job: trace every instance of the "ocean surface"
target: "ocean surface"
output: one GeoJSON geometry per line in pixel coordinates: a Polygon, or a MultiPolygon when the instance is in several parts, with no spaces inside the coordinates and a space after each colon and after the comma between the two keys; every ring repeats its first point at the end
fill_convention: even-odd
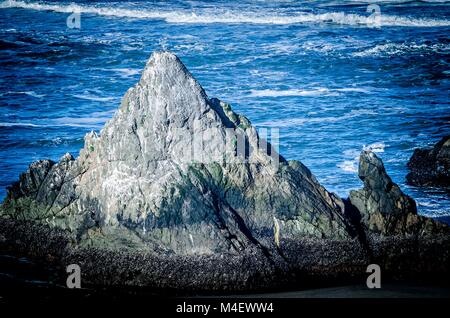
{"type": "Polygon", "coordinates": [[[280,151],[286,158],[301,160],[328,189],[346,198],[349,191],[363,186],[357,175],[357,156],[363,148],[371,148],[382,158],[390,177],[418,202],[419,213],[435,217],[450,215],[450,196],[448,190],[412,187],[405,184],[406,164],[414,149],[431,145],[450,132],[450,1],[149,1],[127,2],[3,1],[0,7],[0,200],[6,195],[6,189],[32,161],[45,158],[57,160],[67,151],[77,156],[85,134],[92,130],[99,131],[107,120],[112,117],[127,89],[137,82],[147,59],[153,51],[167,49],[176,53],[205,89],[210,97],[217,97],[231,104],[236,111],[245,115],[259,128],[278,128],[280,132],[280,151]]]}

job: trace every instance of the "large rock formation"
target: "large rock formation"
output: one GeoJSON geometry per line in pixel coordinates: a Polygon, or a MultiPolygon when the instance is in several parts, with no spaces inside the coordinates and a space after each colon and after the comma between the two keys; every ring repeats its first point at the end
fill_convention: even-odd
{"type": "Polygon", "coordinates": [[[313,280],[365,274],[365,267],[375,259],[397,270],[399,264],[413,265],[414,271],[448,273],[448,228],[431,220],[417,216],[414,201],[403,194],[387,175],[381,161],[374,154],[365,152],[361,155],[360,176],[364,182],[364,189],[352,193],[349,201],[341,199],[321,186],[307,168],[299,161],[286,161],[265,138],[260,137],[247,118],[233,112],[230,105],[208,96],[177,57],[169,52],[153,53],[146,66],[139,82],[126,93],[119,109],[98,135],[92,131],[85,138],[85,144],[76,160],[68,153],[58,162],[43,160],[33,163],[10,188],[0,210],[0,249],[11,249],[65,264],[76,263],[83,267],[84,282],[96,284],[119,284],[151,286],[161,288],[237,290],[283,286],[311,276],[313,280]],[[436,246],[446,253],[435,256],[436,246]]]}
{"type": "Polygon", "coordinates": [[[410,171],[407,176],[407,180],[410,184],[420,186],[450,186],[450,136],[444,137],[430,149],[416,149],[413,154],[408,163],[410,171]]]}
{"type": "Polygon", "coordinates": [[[361,218],[361,223],[367,228],[370,233],[380,233],[384,235],[394,235],[417,234],[426,235],[448,230],[446,226],[431,219],[417,215],[416,203],[411,197],[403,193],[398,186],[391,179],[386,172],[382,161],[372,151],[363,151],[360,156],[358,175],[364,183],[364,187],[359,190],[350,191],[349,201],[359,211],[361,218]]]}
{"type": "Polygon", "coordinates": [[[29,169],[11,189],[3,205],[4,213],[14,218],[35,220],[76,233],[80,245],[108,246],[112,248],[128,247],[169,251],[179,254],[208,254],[220,252],[238,252],[248,248],[275,249],[281,238],[309,237],[342,239],[352,237],[342,211],[343,203],[339,198],[325,190],[306,167],[297,161],[286,161],[262,140],[246,118],[233,112],[229,105],[216,99],[210,99],[174,53],[154,53],[147,64],[139,82],[126,93],[119,109],[112,120],[107,123],[99,135],[93,132],[86,136],[85,145],[76,161],[69,155],[64,156],[60,162],[40,161],[31,165],[29,169]]]}

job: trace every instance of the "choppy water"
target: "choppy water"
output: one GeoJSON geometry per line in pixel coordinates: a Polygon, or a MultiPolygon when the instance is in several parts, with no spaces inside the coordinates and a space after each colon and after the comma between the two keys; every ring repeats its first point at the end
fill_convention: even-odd
{"type": "Polygon", "coordinates": [[[406,164],[414,148],[433,144],[450,130],[449,90],[450,86],[450,1],[369,1],[379,6],[382,15],[371,16],[367,1],[257,1],[198,1],[80,2],[76,4],[60,1],[42,2],[4,1],[0,6],[0,197],[4,197],[6,187],[34,160],[45,158],[57,159],[68,151],[76,155],[83,144],[83,135],[92,129],[99,130],[113,114],[126,90],[137,81],[148,57],[153,50],[168,49],[176,52],[212,98],[217,97],[232,104],[235,110],[244,114],[258,127],[280,128],[281,153],[289,159],[298,159],[305,163],[328,189],[346,197],[348,190],[362,186],[356,174],[357,164],[356,158],[363,147],[372,147],[383,159],[389,173],[397,183],[418,201],[420,213],[433,216],[450,215],[449,195],[438,189],[418,189],[405,185],[406,164]],[[69,29],[65,21],[73,11],[80,12],[80,29],[69,29]]]}

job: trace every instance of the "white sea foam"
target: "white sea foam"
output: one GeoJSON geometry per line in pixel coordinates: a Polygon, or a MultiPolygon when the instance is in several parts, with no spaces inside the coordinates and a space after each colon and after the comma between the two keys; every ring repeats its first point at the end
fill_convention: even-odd
{"type": "Polygon", "coordinates": [[[276,127],[279,128],[283,127],[283,128],[299,126],[308,123],[318,123],[316,124],[325,123],[332,123],[342,121],[351,118],[363,115],[372,114],[371,112],[367,113],[363,112],[356,113],[350,112],[343,115],[323,117],[305,117],[284,119],[267,121],[263,122],[257,122],[258,126],[276,127]]]}
{"type": "Polygon", "coordinates": [[[83,127],[87,126],[89,127],[93,125],[103,125],[105,121],[106,121],[111,118],[107,117],[98,117],[92,116],[94,117],[64,117],[56,118],[50,121],[50,123],[54,125],[67,126],[83,127]]]}
{"type": "Polygon", "coordinates": [[[291,118],[289,119],[284,119],[274,120],[259,122],[258,121],[257,126],[270,127],[274,127],[279,128],[284,127],[282,128],[299,126],[307,122],[308,122],[308,118],[291,118]]]}
{"type": "Polygon", "coordinates": [[[431,208],[435,208],[441,206],[436,202],[429,202],[419,201],[417,202],[419,206],[427,207],[431,208]]]}
{"type": "Polygon", "coordinates": [[[102,102],[113,101],[117,99],[113,97],[102,97],[86,94],[80,95],[82,94],[75,94],[72,96],[81,99],[93,101],[98,101],[102,102]]]}
{"type": "Polygon", "coordinates": [[[37,98],[42,98],[46,96],[45,94],[37,94],[36,92],[32,91],[28,91],[24,92],[21,92],[29,96],[31,96],[37,98]]]}
{"type": "MultiPolygon", "coordinates": [[[[359,159],[359,151],[355,149],[348,149],[343,152],[344,156],[347,157],[351,157],[351,159],[346,159],[342,162],[338,164],[337,163],[337,167],[341,169],[342,171],[350,173],[355,173],[358,171],[359,159]]],[[[366,145],[362,146],[363,150],[368,150],[372,151],[376,153],[380,153],[384,152],[385,147],[385,143],[381,142],[377,142],[366,146],[366,145]]]]}
{"type": "Polygon", "coordinates": [[[351,87],[347,88],[342,88],[334,89],[335,91],[342,92],[355,92],[368,93],[370,92],[366,89],[360,88],[351,87]]]}
{"type": "MultiPolygon", "coordinates": [[[[332,43],[326,40],[310,40],[306,41],[299,46],[299,50],[296,51],[300,52],[304,52],[309,51],[316,52],[322,54],[328,54],[330,53],[334,55],[339,54],[339,51],[347,49],[349,43],[352,46],[356,44],[359,44],[357,40],[352,39],[348,38],[343,38],[340,42],[336,42],[332,43]]],[[[303,36],[300,32],[297,37],[302,38],[303,36]]]]}
{"type": "Polygon", "coordinates": [[[249,94],[253,97],[272,97],[295,96],[317,96],[328,95],[332,92],[329,89],[325,88],[315,88],[317,89],[305,90],[298,89],[278,90],[267,89],[263,90],[251,90],[249,94]]]}
{"type": "Polygon", "coordinates": [[[274,90],[270,89],[258,90],[250,90],[250,96],[255,97],[275,97],[298,96],[308,97],[321,96],[337,96],[341,93],[351,92],[368,93],[370,92],[366,89],[353,87],[345,88],[339,88],[333,89],[318,87],[319,88],[307,89],[304,90],[300,89],[274,90]]]}
{"type": "Polygon", "coordinates": [[[359,155],[359,150],[355,149],[348,149],[343,152],[343,154],[346,159],[342,162],[338,164],[337,163],[337,167],[341,169],[343,171],[349,173],[355,173],[358,171],[359,155]]]}
{"type": "Polygon", "coordinates": [[[140,69],[122,68],[117,68],[113,69],[110,69],[110,71],[112,71],[116,72],[120,74],[120,76],[125,78],[127,77],[131,77],[140,73],[141,71],[140,69]]]}
{"type": "Polygon", "coordinates": [[[61,127],[71,127],[94,128],[101,128],[104,124],[111,117],[97,117],[64,117],[48,119],[40,119],[33,122],[0,122],[0,127],[23,127],[38,128],[61,127]]]}
{"type": "Polygon", "coordinates": [[[369,151],[371,151],[377,153],[383,153],[386,146],[384,142],[377,142],[366,146],[365,144],[363,147],[363,149],[369,151]]]}
{"type": "Polygon", "coordinates": [[[40,127],[40,126],[35,124],[29,123],[24,123],[4,122],[0,122],[0,127],[40,127]]]}
{"type": "Polygon", "coordinates": [[[356,173],[358,170],[358,162],[354,160],[345,160],[336,166],[345,172],[356,173]]]}
{"type": "Polygon", "coordinates": [[[380,44],[362,51],[356,52],[352,54],[355,57],[380,56],[392,56],[408,54],[413,53],[421,53],[425,54],[436,53],[443,53],[447,54],[450,53],[450,45],[442,43],[428,44],[418,44],[413,42],[411,43],[390,43],[380,44]]]}
{"type": "MultiPolygon", "coordinates": [[[[257,24],[277,24],[281,25],[307,23],[331,23],[345,25],[350,25],[373,26],[373,20],[369,15],[347,14],[343,12],[334,12],[317,14],[311,13],[299,13],[292,15],[268,13],[264,13],[260,11],[251,11],[244,13],[236,11],[227,11],[219,13],[205,10],[196,12],[191,11],[173,10],[169,11],[145,9],[132,9],[82,5],[73,4],[65,5],[53,4],[41,2],[28,2],[11,0],[0,3],[0,8],[20,8],[44,11],[51,11],[65,13],[71,13],[76,12],[88,14],[96,14],[101,16],[146,19],[160,19],[170,23],[187,23],[200,24],[215,23],[238,24],[242,23],[257,24]]],[[[381,26],[388,26],[421,27],[437,27],[450,25],[450,20],[440,19],[426,19],[389,15],[382,14],[381,17],[381,26]]]]}
{"type": "Polygon", "coordinates": [[[2,93],[0,94],[1,96],[8,95],[17,95],[17,94],[21,95],[21,94],[30,96],[36,98],[42,98],[46,96],[45,94],[37,94],[36,92],[32,91],[8,91],[4,93],[2,93]]]}
{"type": "Polygon", "coordinates": [[[278,71],[262,71],[258,69],[254,69],[249,71],[252,76],[264,77],[264,78],[272,80],[278,80],[286,78],[289,74],[288,72],[278,71]]]}

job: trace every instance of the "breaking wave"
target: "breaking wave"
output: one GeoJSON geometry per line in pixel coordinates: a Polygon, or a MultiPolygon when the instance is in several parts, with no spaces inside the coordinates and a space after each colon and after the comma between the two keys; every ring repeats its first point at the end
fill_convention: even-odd
{"type": "MultiPolygon", "coordinates": [[[[300,13],[293,15],[270,13],[263,13],[256,11],[245,13],[233,11],[226,11],[219,14],[213,12],[203,11],[168,11],[158,10],[117,8],[71,4],[65,5],[50,4],[42,2],[34,2],[16,1],[13,0],[1,2],[0,8],[19,8],[43,11],[49,11],[65,13],[71,13],[75,12],[89,14],[93,14],[110,17],[118,17],[142,19],[158,19],[166,21],[167,23],[198,24],[218,23],[231,24],[275,24],[280,25],[310,23],[331,23],[343,25],[351,25],[372,26],[374,22],[372,17],[356,14],[347,14],[343,12],[333,12],[317,14],[311,13],[300,13]]],[[[440,19],[429,19],[415,18],[383,14],[380,18],[380,25],[385,26],[420,27],[435,27],[450,26],[450,20],[440,19]]]]}

